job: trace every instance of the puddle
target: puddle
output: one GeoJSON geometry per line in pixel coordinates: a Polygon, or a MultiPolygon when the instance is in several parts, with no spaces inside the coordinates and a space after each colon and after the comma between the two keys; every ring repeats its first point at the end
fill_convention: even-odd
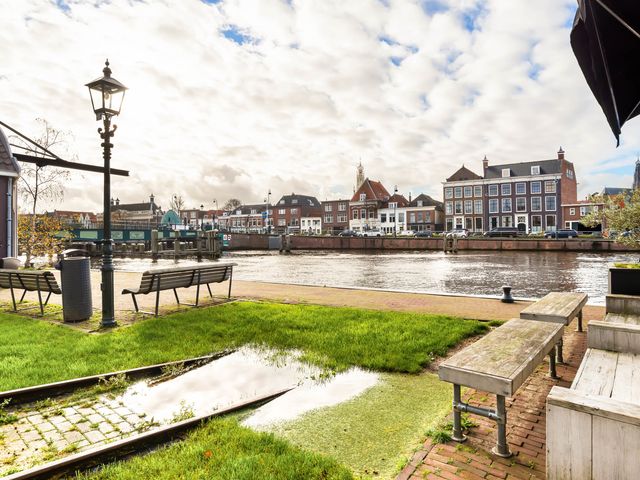
{"type": "Polygon", "coordinates": [[[322,370],[296,361],[295,354],[285,355],[249,348],[243,348],[231,354],[166,381],[150,385],[146,382],[139,382],[128,388],[118,399],[131,410],[157,422],[168,423],[181,419],[208,414],[232,404],[288,388],[296,388],[257,410],[245,423],[249,426],[258,426],[295,418],[303,413],[318,408],[337,404],[353,397],[374,385],[378,379],[377,374],[357,369],[352,369],[328,379],[318,380],[322,370]]]}

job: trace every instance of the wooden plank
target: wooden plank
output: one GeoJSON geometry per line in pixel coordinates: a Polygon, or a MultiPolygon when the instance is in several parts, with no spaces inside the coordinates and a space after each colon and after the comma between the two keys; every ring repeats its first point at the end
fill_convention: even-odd
{"type": "Polygon", "coordinates": [[[631,295],[609,294],[606,297],[606,310],[607,314],[612,313],[627,313],[636,315],[640,315],[640,297],[631,295]]]}
{"type": "Polygon", "coordinates": [[[611,397],[612,399],[635,404],[640,404],[640,355],[628,353],[619,353],[618,360],[611,397]]]}
{"type": "Polygon", "coordinates": [[[519,318],[539,321],[563,323],[567,326],[575,316],[582,310],[588,299],[588,295],[583,293],[569,292],[551,292],[541,299],[537,301],[521,311],[519,318]]]}
{"type": "Polygon", "coordinates": [[[638,453],[638,445],[640,445],[640,426],[632,425],[603,417],[593,416],[592,447],[592,471],[594,480],[625,479],[637,479],[640,471],[640,457],[638,453]]]}
{"type": "Polygon", "coordinates": [[[636,325],[640,325],[640,315],[633,314],[629,313],[607,313],[603,322],[615,324],[636,325]]]}
{"type": "Polygon", "coordinates": [[[555,405],[547,405],[546,430],[546,444],[547,480],[587,479],[591,478],[592,431],[592,416],[587,413],[581,412],[555,405]]]}
{"type": "Polygon", "coordinates": [[[609,398],[611,395],[618,357],[618,353],[595,349],[589,349],[583,360],[583,366],[580,370],[580,377],[577,374],[572,385],[572,389],[578,392],[590,395],[594,395],[603,396],[609,398]]]}
{"type": "Polygon", "coordinates": [[[523,382],[526,377],[544,358],[562,336],[563,326],[551,323],[535,322],[519,319],[513,319],[443,362],[439,368],[439,376],[441,380],[459,384],[510,397],[523,382]]]}
{"type": "Polygon", "coordinates": [[[633,403],[624,402],[606,397],[589,395],[572,389],[554,386],[547,397],[547,405],[554,405],[625,423],[640,427],[640,405],[633,403]]]}
{"type": "MultiPolygon", "coordinates": [[[[592,321],[589,323],[588,342],[588,347],[594,349],[598,349],[624,353],[640,354],[640,325],[620,323],[613,323],[598,321],[592,321]]],[[[613,314],[607,314],[608,317],[613,314]]]]}

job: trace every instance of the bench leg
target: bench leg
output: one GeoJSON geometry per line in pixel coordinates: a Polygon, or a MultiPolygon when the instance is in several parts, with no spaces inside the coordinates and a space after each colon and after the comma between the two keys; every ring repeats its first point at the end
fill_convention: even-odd
{"type": "Polygon", "coordinates": [[[174,288],[173,290],[176,301],[179,306],[180,303],[176,289],[174,288]]]}
{"type": "Polygon", "coordinates": [[[135,311],[138,312],[139,310],[139,309],[135,296],[135,294],[131,293],[133,294],[131,294],[134,305],[135,311]]]}
{"type": "Polygon", "coordinates": [[[199,295],[200,285],[198,282],[197,287],[196,296],[195,305],[196,306],[198,306],[199,300],[199,295]]]}
{"type": "Polygon", "coordinates": [[[17,311],[17,307],[16,304],[14,291],[13,287],[10,288],[12,300],[13,306],[13,310],[16,311],[17,311]]]}
{"type": "Polygon", "coordinates": [[[579,311],[577,316],[578,322],[577,330],[578,332],[582,332],[583,330],[582,322],[583,316],[582,310],[579,311]]]}
{"type": "Polygon", "coordinates": [[[44,303],[45,306],[48,305],[48,302],[52,293],[50,290],[49,292],[46,299],[44,303]]]}
{"type": "Polygon", "coordinates": [[[228,299],[231,295],[232,279],[233,270],[231,270],[229,278],[228,299]]]}
{"type": "Polygon", "coordinates": [[[208,284],[206,284],[210,297],[211,299],[212,297],[212,292],[210,288],[210,285],[208,284]]]}
{"type": "Polygon", "coordinates": [[[563,356],[563,339],[561,338],[556,345],[556,362],[562,364],[564,363],[563,356]]]}
{"type": "Polygon", "coordinates": [[[24,290],[18,303],[22,303],[27,292],[27,290],[24,290]]]}
{"type": "Polygon", "coordinates": [[[549,354],[549,377],[553,379],[558,379],[559,377],[557,376],[556,369],[555,352],[553,349],[549,354]]]}
{"type": "Polygon", "coordinates": [[[496,446],[491,450],[494,454],[504,458],[510,457],[512,454],[509,449],[506,437],[507,414],[505,404],[505,397],[501,395],[496,395],[496,411],[498,418],[496,419],[497,427],[497,439],[496,446]]]}
{"type": "Polygon", "coordinates": [[[158,314],[159,302],[160,289],[158,288],[156,296],[155,309],[155,315],[157,318],[158,314]]]}
{"type": "Polygon", "coordinates": [[[457,384],[453,384],[453,429],[452,440],[459,442],[464,442],[467,438],[463,435],[462,431],[461,420],[461,412],[458,408],[461,402],[461,386],[457,384]]]}

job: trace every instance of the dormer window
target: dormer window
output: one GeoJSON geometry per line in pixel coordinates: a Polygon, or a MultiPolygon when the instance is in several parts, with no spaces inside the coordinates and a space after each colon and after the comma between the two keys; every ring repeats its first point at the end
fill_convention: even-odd
{"type": "Polygon", "coordinates": [[[418,207],[422,207],[423,206],[423,202],[424,201],[421,200],[417,201],[417,205],[418,207]]]}
{"type": "Polygon", "coordinates": [[[502,169],[502,177],[510,177],[511,175],[510,169],[508,168],[504,168],[506,169],[502,169]]]}
{"type": "Polygon", "coordinates": [[[292,204],[297,204],[298,202],[298,200],[296,199],[292,199],[292,204]]]}
{"type": "Polygon", "coordinates": [[[531,175],[539,175],[540,173],[540,166],[531,166],[531,175]]]}
{"type": "Polygon", "coordinates": [[[240,215],[241,214],[241,210],[236,210],[236,215],[240,215]]]}
{"type": "Polygon", "coordinates": [[[284,199],[283,199],[281,200],[280,200],[279,204],[282,205],[286,204],[285,203],[284,199]]]}

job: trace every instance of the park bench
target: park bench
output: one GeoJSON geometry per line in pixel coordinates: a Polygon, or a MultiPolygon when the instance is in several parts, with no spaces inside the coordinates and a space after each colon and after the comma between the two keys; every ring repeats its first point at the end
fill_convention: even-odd
{"type": "MultiPolygon", "coordinates": [[[[160,290],[173,290],[177,303],[180,304],[177,288],[188,288],[196,285],[196,297],[195,304],[185,304],[198,307],[200,286],[205,284],[211,297],[210,283],[221,283],[228,280],[228,298],[231,293],[233,267],[236,263],[216,263],[210,264],[150,270],[143,272],[139,288],[133,289],[124,289],[121,294],[131,294],[136,312],[140,312],[135,295],[148,294],[156,291],[155,312],[156,317],[158,314],[160,290]]],[[[150,314],[153,312],[141,312],[150,314]]]]}
{"type": "Polygon", "coordinates": [[[39,304],[41,315],[44,315],[44,306],[47,305],[52,293],[61,294],[62,292],[56,281],[54,274],[50,271],[14,270],[16,269],[0,269],[0,288],[6,288],[10,289],[14,311],[18,312],[15,296],[14,289],[23,290],[22,295],[18,303],[22,303],[27,291],[36,291],[38,295],[39,304]],[[42,292],[47,292],[48,294],[44,303],[42,301],[42,292]]]}
{"type": "Polygon", "coordinates": [[[533,322],[523,319],[512,319],[506,323],[443,362],[439,368],[439,379],[453,384],[453,439],[460,442],[466,439],[462,433],[461,422],[461,412],[469,412],[492,419],[497,423],[497,442],[493,452],[498,456],[507,457],[511,455],[506,439],[507,415],[505,405],[505,397],[513,395],[526,379],[543,360],[549,354],[549,370],[551,378],[556,378],[554,347],[562,336],[564,325],[552,322],[533,322]],[[472,406],[461,401],[461,385],[496,394],[496,410],[472,406]]]}
{"type": "MultiPolygon", "coordinates": [[[[578,321],[577,331],[582,331],[582,310],[588,299],[588,295],[584,293],[568,292],[550,292],[546,296],[530,305],[520,312],[520,318],[539,321],[559,323],[568,326],[577,315],[578,321]]],[[[557,363],[564,363],[563,356],[563,341],[561,336],[556,349],[557,359],[557,363]]]]}
{"type": "Polygon", "coordinates": [[[588,347],[619,352],[627,352],[640,355],[640,297],[627,295],[609,294],[606,298],[606,315],[603,321],[594,321],[589,323],[588,347]]]}

